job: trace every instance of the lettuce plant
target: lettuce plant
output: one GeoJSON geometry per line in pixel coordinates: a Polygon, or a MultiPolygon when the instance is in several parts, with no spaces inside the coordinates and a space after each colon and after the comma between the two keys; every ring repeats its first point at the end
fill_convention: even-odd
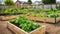
{"type": "Polygon", "coordinates": [[[14,14],[19,13],[17,9],[15,8],[8,8],[10,9],[6,9],[5,13],[12,14],[14,14]]]}
{"type": "Polygon", "coordinates": [[[29,20],[24,16],[20,16],[18,17],[9,21],[12,23],[14,23],[18,24],[18,26],[22,29],[27,32],[29,32],[36,29],[40,27],[40,25],[39,24],[29,20]]]}
{"type": "Polygon", "coordinates": [[[41,14],[32,14],[31,12],[30,16],[35,17],[45,17],[44,14],[39,13],[41,14]]]}

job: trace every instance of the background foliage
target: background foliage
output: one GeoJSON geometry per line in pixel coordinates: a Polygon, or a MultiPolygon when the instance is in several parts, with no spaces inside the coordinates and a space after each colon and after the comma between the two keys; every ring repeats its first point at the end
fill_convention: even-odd
{"type": "Polygon", "coordinates": [[[41,1],[45,4],[52,4],[56,3],[56,0],[43,0],[41,1]]]}
{"type": "Polygon", "coordinates": [[[13,0],[5,0],[4,4],[5,2],[5,5],[11,6],[9,5],[14,5],[14,4],[13,0]]]}

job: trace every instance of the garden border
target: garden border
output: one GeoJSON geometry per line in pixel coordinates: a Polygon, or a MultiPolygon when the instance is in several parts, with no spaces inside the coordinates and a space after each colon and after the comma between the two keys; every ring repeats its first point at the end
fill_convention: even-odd
{"type": "Polygon", "coordinates": [[[28,33],[18,27],[13,24],[8,22],[8,28],[14,32],[16,34],[45,34],[46,31],[46,27],[44,26],[38,28],[28,33]]]}
{"type": "Polygon", "coordinates": [[[39,22],[48,23],[56,23],[60,21],[60,17],[56,18],[56,21],[55,18],[45,18],[39,17],[41,18],[35,17],[27,16],[28,19],[39,22]]]}
{"type": "Polygon", "coordinates": [[[5,21],[7,21],[14,18],[16,18],[21,14],[17,15],[12,15],[4,16],[0,16],[0,20],[5,21]]]}

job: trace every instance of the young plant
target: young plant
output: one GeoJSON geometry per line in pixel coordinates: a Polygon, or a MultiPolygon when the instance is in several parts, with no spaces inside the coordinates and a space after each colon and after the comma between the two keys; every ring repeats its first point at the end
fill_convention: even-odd
{"type": "Polygon", "coordinates": [[[26,9],[22,9],[21,11],[20,9],[20,13],[25,14],[29,11],[26,9]]]}
{"type": "Polygon", "coordinates": [[[22,29],[27,32],[29,32],[36,29],[40,27],[40,25],[39,24],[34,22],[27,19],[26,16],[20,16],[15,19],[10,20],[11,23],[15,23],[19,25],[18,26],[22,29]]]}
{"type": "Polygon", "coordinates": [[[30,16],[35,17],[45,17],[44,14],[39,13],[41,14],[32,14],[31,12],[30,16]]]}
{"type": "Polygon", "coordinates": [[[53,18],[54,18],[56,24],[56,18],[60,16],[57,14],[51,14],[46,17],[53,18]]]}
{"type": "Polygon", "coordinates": [[[14,14],[19,13],[17,9],[15,8],[9,8],[11,9],[6,9],[5,13],[12,14],[14,14]]]}

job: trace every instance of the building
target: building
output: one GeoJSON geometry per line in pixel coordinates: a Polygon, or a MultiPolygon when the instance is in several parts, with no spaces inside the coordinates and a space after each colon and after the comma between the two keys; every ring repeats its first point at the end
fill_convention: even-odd
{"type": "Polygon", "coordinates": [[[60,4],[60,1],[56,1],[57,4],[60,4]]]}
{"type": "Polygon", "coordinates": [[[32,4],[38,5],[39,4],[43,4],[42,1],[36,1],[32,4]]]}
{"type": "Polygon", "coordinates": [[[21,5],[21,1],[17,0],[15,3],[16,6],[20,6],[21,5]]]}
{"type": "Polygon", "coordinates": [[[36,8],[42,8],[43,5],[45,5],[41,2],[43,1],[36,1],[32,3],[33,7],[36,8]]]}
{"type": "Polygon", "coordinates": [[[4,4],[4,0],[0,0],[0,4],[4,4]]]}
{"type": "Polygon", "coordinates": [[[4,2],[4,0],[0,0],[0,9],[5,9],[4,2]]]}

